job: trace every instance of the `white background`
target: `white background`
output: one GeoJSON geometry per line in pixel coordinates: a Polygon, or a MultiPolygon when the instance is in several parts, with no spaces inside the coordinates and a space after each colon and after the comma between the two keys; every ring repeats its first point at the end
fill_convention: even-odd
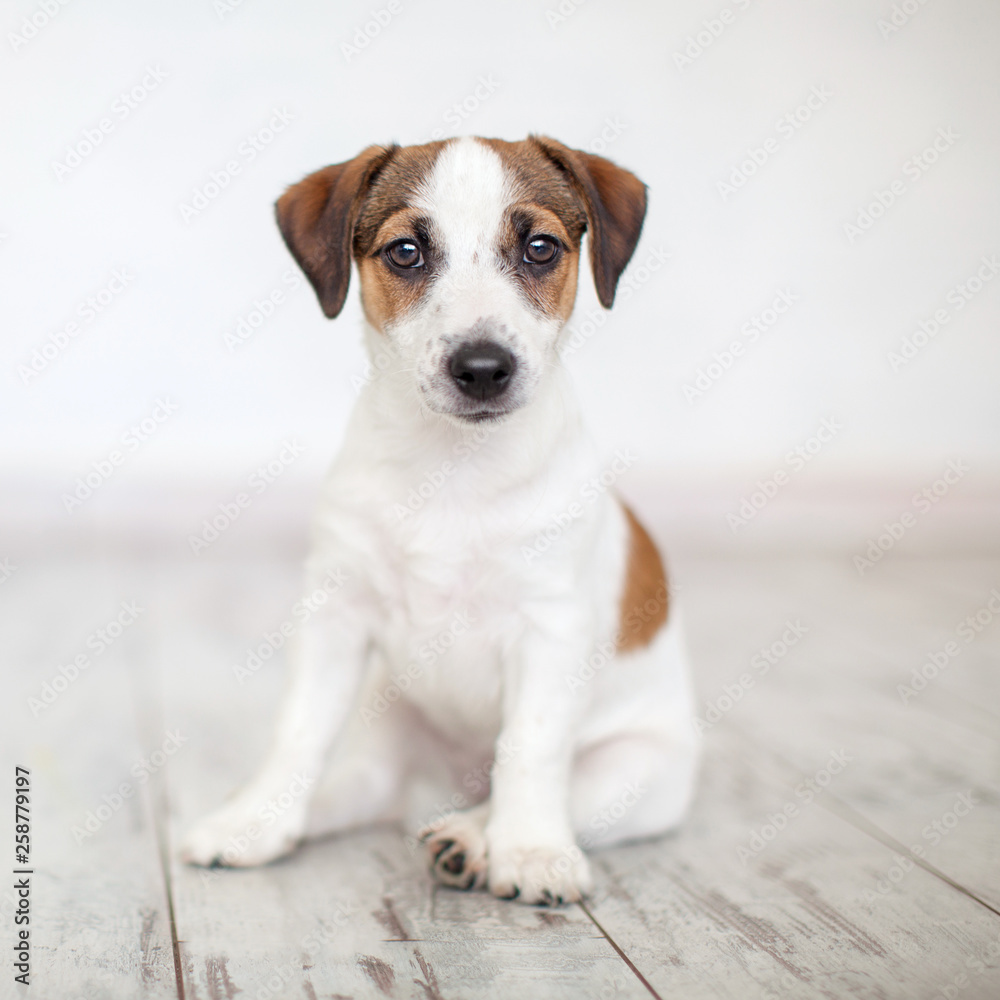
{"type": "MultiPolygon", "coordinates": [[[[420,143],[436,132],[520,138],[535,130],[581,148],[598,149],[638,174],[650,187],[650,210],[635,264],[659,249],[670,260],[618,306],[571,360],[592,426],[605,453],[627,446],[637,455],[636,474],[729,510],[828,417],[844,426],[784,491],[789,496],[910,496],[960,458],[970,470],[949,496],[993,497],[1000,463],[1000,281],[990,282],[959,312],[946,296],[1000,246],[1000,6],[990,0],[908,2],[898,30],[886,30],[894,0],[573,3],[548,0],[483,5],[447,0],[407,0],[362,50],[344,52],[383,0],[354,3],[181,2],[159,5],[71,0],[24,45],[11,40],[40,4],[7,3],[0,18],[2,141],[0,213],[0,453],[8,505],[58,525],[134,504],[137,496],[191,487],[223,500],[293,437],[306,449],[276,491],[315,483],[337,447],[363,366],[356,284],[340,319],[327,322],[304,281],[244,345],[232,352],[223,339],[294,267],[273,223],[272,203],[286,185],[373,142],[420,143]],[[81,509],[67,514],[61,495],[151,410],[160,396],[179,407],[81,509]],[[28,385],[18,371],[121,267],[134,277],[128,288],[28,385]],[[703,396],[691,402],[683,390],[782,289],[797,301],[703,396]],[[942,306],[950,321],[902,370],[894,373],[887,356],[942,306]],[[233,158],[242,169],[197,218],[185,223],[179,207],[233,158]],[[80,165],[58,180],[53,164],[106,116],[115,127],[80,165]],[[853,243],[844,228],[896,178],[906,186],[893,205],[853,243]],[[778,150],[728,199],[717,188],[741,161],[773,137],[778,150]],[[117,96],[142,82],[149,66],[169,74],[124,120],[113,112],[117,96]],[[276,108],[294,118],[251,162],[238,150],[270,120],[276,108]],[[903,169],[941,130],[958,136],[917,181],[903,169]],[[815,89],[831,95],[788,139],[776,127],[815,89]],[[732,16],[700,54],[689,40],[726,9],[732,16]],[[696,55],[681,68],[676,53],[696,55]]],[[[587,276],[574,325],[598,308],[587,276]]]]}

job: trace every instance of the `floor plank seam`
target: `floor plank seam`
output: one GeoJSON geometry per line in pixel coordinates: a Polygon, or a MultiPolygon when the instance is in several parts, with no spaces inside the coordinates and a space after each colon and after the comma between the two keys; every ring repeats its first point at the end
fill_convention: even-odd
{"type": "MultiPolygon", "coordinates": [[[[178,1000],[186,1000],[180,941],[177,929],[176,912],[170,862],[171,857],[168,832],[169,804],[167,789],[167,769],[160,769],[150,773],[149,786],[150,810],[166,901],[174,968],[175,981],[178,1000]]],[[[155,734],[162,732],[162,700],[154,676],[133,671],[129,673],[132,705],[135,723],[140,739],[147,737],[145,742],[156,745],[155,734]]],[[[131,640],[135,643],[136,662],[144,664],[151,671],[149,655],[150,644],[141,642],[147,633],[140,633],[131,640]]]]}
{"type": "Polygon", "coordinates": [[[884,831],[847,803],[830,793],[826,793],[827,802],[817,801],[820,806],[895,852],[908,858],[915,864],[999,917],[1000,910],[982,898],[972,890],[964,886],[930,863],[913,852],[890,834],[884,831]],[[836,807],[830,804],[835,803],[836,807]]]}
{"type": "MultiPolygon", "coordinates": [[[[913,863],[1000,918],[1000,910],[973,891],[955,880],[932,864],[915,853],[852,806],[828,790],[823,797],[816,800],[816,804],[886,847],[910,859],[913,863]]],[[[796,765],[781,754],[761,744],[739,727],[733,726],[733,730],[744,740],[771,755],[773,759],[802,779],[807,777],[796,765]]]]}
{"type": "Polygon", "coordinates": [[[165,790],[161,788],[159,797],[163,808],[163,815],[157,815],[156,803],[153,806],[155,831],[167,905],[178,1000],[185,1000],[185,990],[180,945],[177,929],[172,880],[170,873],[170,858],[168,840],[164,826],[163,817],[167,815],[165,790]]]}
{"type": "Polygon", "coordinates": [[[636,966],[595,917],[586,904],[582,900],[578,904],[583,911],[615,951],[641,983],[656,1000],[663,1000],[660,995],[636,966]]]}

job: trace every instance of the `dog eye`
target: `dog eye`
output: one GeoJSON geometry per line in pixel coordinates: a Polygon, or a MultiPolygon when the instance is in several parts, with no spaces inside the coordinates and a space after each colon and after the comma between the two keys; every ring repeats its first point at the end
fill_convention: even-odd
{"type": "Polygon", "coordinates": [[[523,258],[526,262],[536,264],[544,264],[553,260],[556,254],[557,246],[552,239],[545,237],[536,237],[527,244],[523,258]]]}
{"type": "Polygon", "coordinates": [[[414,243],[410,241],[400,241],[390,246],[386,251],[386,255],[395,266],[405,269],[413,268],[424,264],[420,248],[414,243]]]}

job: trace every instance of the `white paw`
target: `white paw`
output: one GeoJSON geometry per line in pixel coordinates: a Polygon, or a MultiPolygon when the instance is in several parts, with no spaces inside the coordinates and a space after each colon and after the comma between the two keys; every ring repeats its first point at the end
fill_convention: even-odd
{"type": "Polygon", "coordinates": [[[202,819],[189,831],[182,841],[179,853],[181,859],[187,863],[205,866],[251,867],[261,865],[291,853],[303,837],[305,816],[301,811],[291,809],[280,815],[272,808],[273,802],[243,795],[238,797],[202,819]]]}
{"type": "Polygon", "coordinates": [[[501,846],[494,842],[489,848],[489,889],[495,895],[502,898],[515,898],[526,904],[560,905],[564,903],[579,901],[591,892],[592,882],[588,862],[580,848],[571,843],[561,847],[501,846]]]}
{"type": "Polygon", "coordinates": [[[471,815],[467,812],[455,813],[421,830],[418,835],[419,839],[427,845],[430,853],[432,873],[438,882],[451,887],[465,890],[485,887],[487,874],[486,842],[480,810],[473,810],[471,815]]]}

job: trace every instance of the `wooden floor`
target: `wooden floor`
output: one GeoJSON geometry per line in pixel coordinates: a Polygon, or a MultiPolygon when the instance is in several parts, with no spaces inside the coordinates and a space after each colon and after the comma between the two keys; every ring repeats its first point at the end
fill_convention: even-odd
{"type": "MultiPolygon", "coordinates": [[[[147,997],[226,998],[642,998],[992,998],[1000,996],[1000,621],[983,624],[968,643],[956,629],[1000,588],[1000,559],[889,556],[860,578],[849,555],[689,556],[675,560],[703,715],[712,705],[701,782],[692,816],[679,835],[594,854],[596,891],[589,904],[548,911],[433,887],[423,857],[394,829],[377,829],[309,845],[290,860],[258,870],[208,872],[179,865],[172,854],[181,831],[249,774],[263,749],[281,686],[280,654],[240,684],[232,668],[290,613],[298,588],[297,560],[287,554],[176,556],[103,542],[50,552],[25,550],[0,592],[5,656],[4,763],[30,767],[34,791],[33,982],[28,993],[13,985],[7,958],[0,995],[59,1000],[147,997]],[[960,652],[905,705],[897,687],[948,641],[960,652]],[[91,664],[34,719],[28,701],[80,652],[91,664]],[[98,653],[87,638],[134,600],[143,610],[110,646],[98,653]]],[[[2,902],[7,929],[12,896],[2,902]]]]}

